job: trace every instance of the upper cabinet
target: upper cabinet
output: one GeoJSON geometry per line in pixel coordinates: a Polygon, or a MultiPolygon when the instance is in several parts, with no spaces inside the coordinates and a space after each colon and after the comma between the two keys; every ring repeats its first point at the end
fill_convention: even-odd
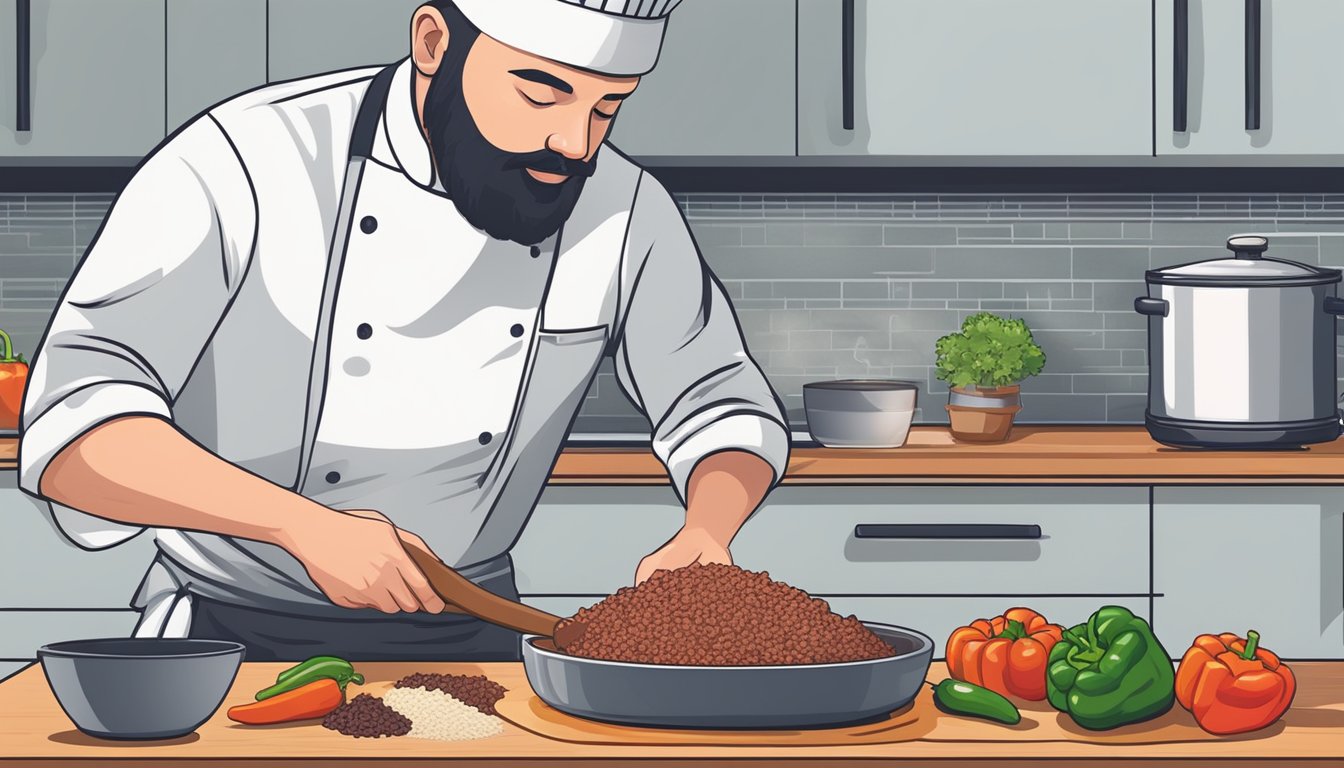
{"type": "Polygon", "coordinates": [[[266,0],[167,0],[167,127],[170,132],[211,106],[235,95],[266,83],[266,0]]]}
{"type": "Polygon", "coordinates": [[[636,91],[621,108],[612,131],[611,141],[625,153],[643,156],[689,155],[694,156],[792,156],[795,152],[795,4],[778,0],[684,0],[669,20],[657,68],[643,78],[636,91]]]}
{"type": "Polygon", "coordinates": [[[344,69],[392,63],[409,55],[412,14],[425,0],[269,0],[268,39],[269,80],[273,82],[344,69]]]}
{"type": "Polygon", "coordinates": [[[1292,0],[1285,2],[1245,0],[1156,0],[1156,147],[1158,155],[1323,155],[1344,153],[1344,72],[1340,58],[1340,42],[1344,32],[1344,3],[1337,0],[1292,0]]]}
{"type": "Polygon", "coordinates": [[[802,155],[1029,156],[1150,156],[1152,151],[1152,10],[1150,0],[1014,0],[854,0],[852,17],[845,12],[845,0],[798,0],[799,150],[802,155]]]}
{"type": "Polygon", "coordinates": [[[163,0],[31,0],[31,15],[25,39],[30,48],[30,70],[22,85],[15,67],[14,43],[18,38],[17,2],[0,4],[0,141],[0,157],[138,158],[151,150],[163,136],[165,128],[165,17],[163,0]],[[31,130],[19,131],[16,123],[20,97],[25,92],[30,106],[31,130]]]}

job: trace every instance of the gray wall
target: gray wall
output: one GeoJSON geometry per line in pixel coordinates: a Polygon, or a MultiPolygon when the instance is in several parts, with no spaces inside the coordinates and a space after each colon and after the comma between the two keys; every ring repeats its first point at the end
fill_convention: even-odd
{"type": "MultiPolygon", "coordinates": [[[[1344,265],[1344,195],[1098,195],[689,195],[679,196],[704,255],[733,298],[753,357],[762,365],[789,408],[791,419],[802,429],[801,384],[814,379],[861,376],[899,377],[921,383],[920,422],[943,423],[945,386],[932,371],[934,341],[974,311],[989,310],[1025,318],[1048,355],[1046,372],[1024,384],[1023,422],[1138,422],[1142,419],[1146,370],[1146,331],[1131,302],[1144,291],[1143,270],[1224,255],[1224,238],[1234,232],[1326,232],[1334,235],[1271,239],[1271,254],[1313,264],[1344,265]]],[[[63,285],[105,213],[112,196],[102,195],[0,195],[0,327],[11,332],[22,351],[32,353],[63,285]]],[[[587,432],[644,431],[648,426],[619,391],[609,362],[603,365],[575,429],[587,432]]]]}

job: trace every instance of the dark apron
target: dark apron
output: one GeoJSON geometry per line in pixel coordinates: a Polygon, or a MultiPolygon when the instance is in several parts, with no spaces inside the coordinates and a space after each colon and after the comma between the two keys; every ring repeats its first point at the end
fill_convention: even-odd
{"type": "MultiPolygon", "coordinates": [[[[215,601],[193,593],[189,637],[236,641],[247,646],[247,661],[300,661],[315,655],[334,655],[353,660],[424,660],[509,661],[521,659],[520,634],[462,614],[397,613],[385,614],[369,608],[320,616],[303,616],[215,601]]],[[[351,225],[361,163],[371,157],[375,135],[395,69],[392,65],[375,76],[361,103],[352,134],[349,157],[350,169],[342,199],[333,251],[339,252],[351,225]]],[[[461,573],[490,592],[518,602],[511,560],[506,554],[461,573]]],[[[301,466],[306,467],[311,451],[312,435],[306,435],[301,466]]],[[[329,343],[325,333],[320,328],[317,346],[329,343]]],[[[333,255],[331,270],[338,271],[341,257],[333,255]]],[[[327,290],[336,285],[329,274],[327,290]]]]}

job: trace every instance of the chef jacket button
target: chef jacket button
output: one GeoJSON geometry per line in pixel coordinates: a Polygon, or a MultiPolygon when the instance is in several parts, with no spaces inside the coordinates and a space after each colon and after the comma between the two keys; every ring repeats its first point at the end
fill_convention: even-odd
{"type": "Polygon", "coordinates": [[[372,216],[366,216],[361,219],[360,226],[361,230],[366,234],[371,234],[375,232],[378,226],[378,222],[376,218],[372,216]]]}
{"type": "Polygon", "coordinates": [[[516,338],[522,336],[524,332],[524,327],[520,324],[514,324],[510,330],[512,336],[516,338]]]}
{"type": "Polygon", "coordinates": [[[483,445],[487,444],[491,441],[492,437],[491,433],[487,432],[482,432],[478,438],[479,442],[483,445]]]}
{"type": "Polygon", "coordinates": [[[362,340],[366,340],[371,337],[373,330],[371,326],[367,323],[362,323],[356,328],[357,337],[362,340]]]}
{"type": "Polygon", "coordinates": [[[534,245],[530,247],[530,254],[532,258],[536,258],[540,256],[541,250],[539,246],[534,245]]]}
{"type": "Polygon", "coordinates": [[[329,471],[325,477],[326,481],[330,484],[335,484],[341,481],[341,476],[339,472],[333,471],[329,471]]]}

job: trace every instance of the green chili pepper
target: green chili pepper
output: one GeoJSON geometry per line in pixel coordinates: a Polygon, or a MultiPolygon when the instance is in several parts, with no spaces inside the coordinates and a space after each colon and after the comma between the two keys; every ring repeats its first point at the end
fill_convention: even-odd
{"type": "Polygon", "coordinates": [[[1011,701],[994,691],[972,684],[949,678],[934,686],[934,701],[940,710],[953,714],[982,718],[1010,725],[1018,724],[1021,719],[1020,713],[1011,701]]]}
{"type": "Polygon", "coordinates": [[[343,692],[350,681],[362,686],[365,677],[355,671],[352,665],[346,660],[330,656],[316,656],[280,673],[276,684],[257,693],[255,699],[260,701],[325,678],[335,679],[343,692]]]}

